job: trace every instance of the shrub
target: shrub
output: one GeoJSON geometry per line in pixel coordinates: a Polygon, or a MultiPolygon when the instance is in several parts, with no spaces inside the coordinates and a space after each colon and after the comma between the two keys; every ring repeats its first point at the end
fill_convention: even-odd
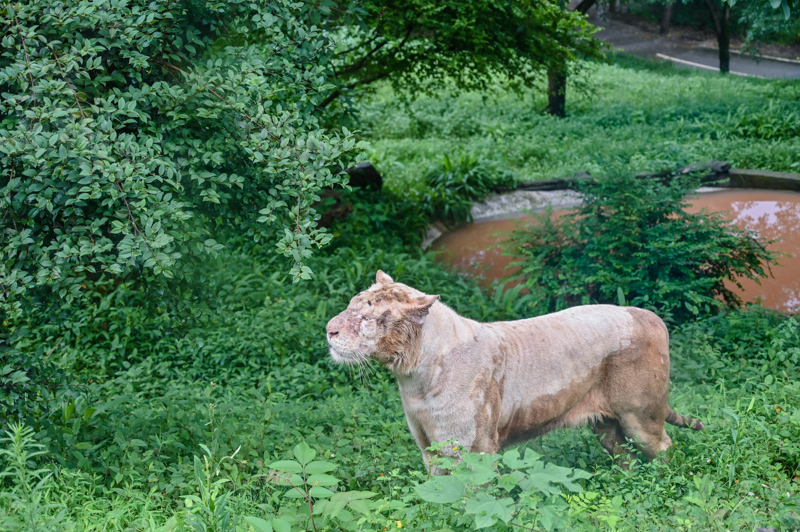
{"type": "Polygon", "coordinates": [[[64,515],[66,508],[61,504],[47,502],[47,492],[55,488],[52,471],[42,468],[36,470],[36,460],[46,453],[43,445],[37,442],[32,429],[22,424],[12,422],[5,430],[5,435],[0,438],[0,500],[0,525],[5,530],[54,530],[65,528],[64,515]],[[5,484],[9,485],[7,489],[2,489],[5,484]],[[11,482],[1,482],[8,478],[11,482]]]}
{"type": "Polygon", "coordinates": [[[474,202],[483,200],[491,193],[516,189],[516,177],[510,172],[495,168],[486,161],[463,155],[455,164],[446,154],[440,165],[426,174],[424,180],[429,189],[424,195],[422,201],[427,211],[433,218],[437,218],[451,224],[456,224],[471,220],[471,208],[474,202]]]}
{"type": "Polygon", "coordinates": [[[11,421],[24,422],[32,426],[37,426],[37,422],[48,414],[52,407],[56,398],[64,392],[67,385],[66,375],[62,368],[58,367],[51,357],[56,346],[48,350],[42,344],[29,352],[21,352],[16,349],[6,349],[2,351],[2,361],[0,365],[0,413],[0,425],[11,421]]]}
{"type": "Polygon", "coordinates": [[[322,131],[313,112],[319,95],[325,88],[325,62],[333,44],[318,28],[305,26],[296,15],[303,5],[286,1],[270,2],[108,2],[31,2],[6,4],[0,13],[4,37],[0,54],[0,241],[0,318],[15,319],[49,294],[70,299],[91,290],[93,282],[104,277],[181,276],[180,258],[219,251],[218,229],[231,226],[252,238],[276,241],[278,251],[294,260],[294,277],[308,278],[309,272],[302,264],[313,249],[331,238],[316,227],[313,205],[320,189],[343,181],[328,170],[355,142],[349,132],[333,136],[322,131]]]}
{"type": "Polygon", "coordinates": [[[733,226],[718,213],[685,213],[686,195],[694,191],[698,183],[694,178],[677,178],[667,183],[655,180],[614,177],[585,183],[580,188],[585,201],[579,209],[554,221],[547,215],[538,217],[538,221],[514,232],[508,252],[519,258],[522,268],[515,278],[522,280],[527,288],[538,295],[545,310],[552,311],[572,305],[591,302],[629,304],[653,309],[665,318],[683,321],[692,316],[715,313],[724,306],[733,307],[741,305],[741,298],[724,284],[742,277],[753,279],[766,276],[766,267],[775,261],[775,254],[753,233],[733,226]]]}

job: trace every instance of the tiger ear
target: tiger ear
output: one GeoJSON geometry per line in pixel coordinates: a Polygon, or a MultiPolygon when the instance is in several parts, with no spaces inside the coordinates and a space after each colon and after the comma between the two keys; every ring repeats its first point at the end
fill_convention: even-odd
{"type": "Polygon", "coordinates": [[[387,284],[395,282],[392,278],[381,270],[378,270],[376,276],[376,283],[379,284],[387,284]]]}
{"type": "Polygon", "coordinates": [[[408,316],[417,323],[422,324],[429,313],[430,309],[435,302],[440,299],[440,295],[422,295],[424,296],[417,297],[411,305],[407,312],[408,316]]]}

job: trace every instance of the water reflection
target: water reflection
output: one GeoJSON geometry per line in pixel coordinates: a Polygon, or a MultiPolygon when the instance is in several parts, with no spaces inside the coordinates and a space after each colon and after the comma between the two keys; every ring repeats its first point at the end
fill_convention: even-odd
{"type": "MultiPolygon", "coordinates": [[[[744,290],[743,299],[748,302],[760,297],[766,306],[787,311],[800,311],[800,193],[754,190],[736,190],[705,193],[692,198],[689,211],[697,212],[704,208],[710,211],[724,211],[726,217],[738,226],[755,231],[764,238],[779,241],[772,244],[771,249],[790,254],[779,259],[780,266],[772,266],[773,277],[762,280],[761,285],[746,279],[741,281],[744,290]]],[[[503,257],[497,245],[504,237],[495,233],[506,233],[514,229],[516,219],[501,219],[471,224],[444,235],[433,243],[433,248],[443,251],[441,258],[456,269],[477,277],[485,284],[509,275],[510,271],[505,268],[510,262],[508,257],[503,257]]],[[[521,214],[516,220],[529,218],[521,214]]],[[[729,288],[739,291],[731,282],[729,288]]]]}
{"type": "Polygon", "coordinates": [[[701,194],[693,201],[690,211],[696,212],[703,208],[713,211],[725,211],[725,216],[738,226],[752,230],[764,238],[777,241],[771,245],[771,249],[791,255],[778,258],[780,265],[772,268],[773,278],[762,280],[761,285],[749,280],[741,280],[745,300],[752,300],[760,296],[767,307],[794,312],[800,311],[800,194],[788,192],[753,190],[739,190],[701,194]]]}

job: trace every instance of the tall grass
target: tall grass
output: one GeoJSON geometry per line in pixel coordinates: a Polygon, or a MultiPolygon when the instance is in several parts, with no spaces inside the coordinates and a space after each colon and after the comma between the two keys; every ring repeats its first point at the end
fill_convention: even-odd
{"type": "Polygon", "coordinates": [[[800,172],[800,85],[793,81],[772,81],[683,70],[628,57],[617,57],[611,65],[599,65],[585,83],[586,91],[570,87],[567,101],[568,115],[564,120],[545,115],[544,86],[520,97],[498,83],[495,92],[488,94],[471,93],[420,98],[403,106],[389,87],[383,87],[363,102],[360,126],[371,143],[370,158],[387,177],[388,185],[397,191],[421,185],[421,178],[447,154],[451,158],[467,155],[496,161],[523,180],[566,177],[585,170],[596,176],[615,172],[628,175],[665,169],[709,159],[727,160],[735,167],[800,172]]]}

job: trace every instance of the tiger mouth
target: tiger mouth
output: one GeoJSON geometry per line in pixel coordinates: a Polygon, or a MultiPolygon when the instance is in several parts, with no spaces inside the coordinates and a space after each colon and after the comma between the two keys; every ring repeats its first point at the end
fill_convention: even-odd
{"type": "Polygon", "coordinates": [[[360,358],[357,353],[350,350],[342,349],[341,347],[337,346],[330,342],[328,342],[330,355],[334,362],[338,364],[353,364],[358,362],[360,358]]]}

